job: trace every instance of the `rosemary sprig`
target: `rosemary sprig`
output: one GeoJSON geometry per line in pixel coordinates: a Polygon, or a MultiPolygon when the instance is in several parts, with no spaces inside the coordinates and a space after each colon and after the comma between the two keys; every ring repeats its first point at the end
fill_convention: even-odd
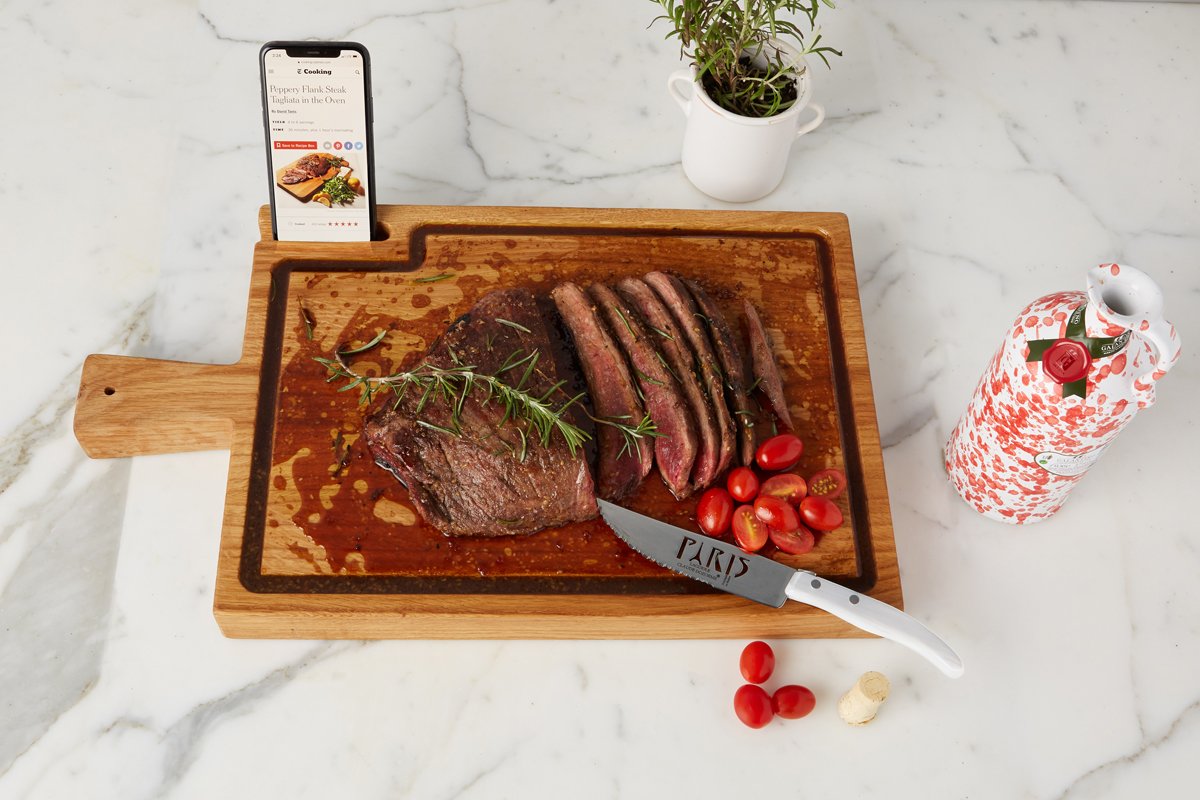
{"type": "MultiPolygon", "coordinates": [[[[452,436],[461,436],[460,420],[467,399],[475,391],[483,392],[482,404],[486,405],[494,400],[505,408],[499,426],[510,420],[521,424],[516,427],[520,447],[516,450],[501,438],[500,443],[522,463],[527,456],[529,435],[534,434],[543,447],[548,445],[553,435],[560,435],[573,457],[590,437],[586,432],[566,419],[566,412],[587,395],[582,391],[556,406],[549,398],[564,391],[565,381],[559,381],[539,396],[522,388],[534,370],[540,356],[537,349],[523,356],[520,349],[510,355],[495,374],[480,373],[474,365],[458,363],[449,368],[423,363],[412,369],[385,376],[370,376],[355,372],[346,356],[367,351],[380,343],[387,333],[386,328],[368,344],[353,350],[336,350],[333,358],[315,357],[329,371],[328,382],[344,378],[349,382],[336,391],[360,390],[359,404],[369,403],[380,390],[391,390],[399,404],[409,390],[422,392],[414,414],[420,415],[430,402],[441,401],[450,407],[453,428],[418,419],[416,424],[452,436]],[[506,383],[498,376],[525,365],[520,382],[515,386],[506,383]]],[[[620,432],[624,440],[619,457],[636,450],[639,455],[642,441],[662,436],[647,412],[637,424],[627,423],[628,417],[599,417],[591,415],[584,406],[583,411],[593,422],[611,427],[620,432]]]]}
{"type": "MultiPolygon", "coordinates": [[[[474,365],[460,364],[447,368],[424,363],[412,369],[385,376],[369,376],[356,372],[345,357],[369,349],[383,339],[382,335],[369,345],[352,351],[337,350],[332,358],[316,358],[330,373],[330,380],[342,378],[349,382],[337,391],[360,390],[360,403],[367,404],[379,390],[391,390],[396,396],[398,404],[409,390],[422,392],[414,413],[421,414],[430,402],[441,401],[449,405],[454,428],[448,428],[417,420],[425,427],[460,436],[459,421],[467,399],[476,390],[484,392],[484,405],[494,399],[503,405],[505,412],[500,424],[512,419],[525,425],[518,428],[522,441],[520,456],[524,459],[527,443],[526,428],[546,447],[555,433],[561,436],[573,457],[589,438],[587,433],[567,420],[563,413],[578,400],[578,395],[557,408],[550,400],[549,392],[539,396],[504,382],[498,376],[479,372],[474,365]]],[[[535,350],[526,357],[514,360],[511,356],[504,372],[521,364],[528,365],[522,379],[526,380],[540,352],[535,350]]]]}

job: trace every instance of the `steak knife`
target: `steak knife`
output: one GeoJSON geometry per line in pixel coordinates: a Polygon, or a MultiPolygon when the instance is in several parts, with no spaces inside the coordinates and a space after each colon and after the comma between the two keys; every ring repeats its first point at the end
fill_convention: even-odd
{"type": "Polygon", "coordinates": [[[616,534],[639,553],[666,568],[721,590],[776,608],[781,607],[789,599],[811,605],[826,611],[861,629],[904,645],[925,658],[951,678],[963,675],[964,667],[960,658],[946,642],[913,617],[889,605],[803,570],[797,570],[768,558],[749,553],[727,543],[662,522],[603,500],[597,500],[602,517],[616,534]]]}

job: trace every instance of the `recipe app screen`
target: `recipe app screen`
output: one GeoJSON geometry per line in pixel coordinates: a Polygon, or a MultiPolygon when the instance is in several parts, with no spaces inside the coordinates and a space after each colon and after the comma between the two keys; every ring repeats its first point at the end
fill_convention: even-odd
{"type": "Polygon", "coordinates": [[[284,49],[266,51],[263,68],[266,81],[266,111],[278,239],[292,241],[364,241],[370,239],[366,97],[363,55],[347,49],[333,57],[290,57],[284,49]]]}

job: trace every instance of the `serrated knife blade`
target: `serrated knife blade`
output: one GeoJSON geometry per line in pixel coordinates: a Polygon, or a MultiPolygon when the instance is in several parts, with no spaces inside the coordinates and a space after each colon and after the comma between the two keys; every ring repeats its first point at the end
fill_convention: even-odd
{"type": "Polygon", "coordinates": [[[671,525],[603,500],[598,500],[602,517],[612,530],[632,548],[661,566],[719,589],[768,606],[779,608],[789,599],[816,606],[862,629],[906,646],[927,659],[950,677],[962,676],[964,668],[961,659],[946,642],[913,617],[889,605],[803,570],[796,570],[765,557],[749,553],[725,542],[671,525]]]}

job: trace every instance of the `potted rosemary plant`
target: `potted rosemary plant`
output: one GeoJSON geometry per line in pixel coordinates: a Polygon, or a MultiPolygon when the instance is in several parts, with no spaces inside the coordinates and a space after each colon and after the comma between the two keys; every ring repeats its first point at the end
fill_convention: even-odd
{"type": "Polygon", "coordinates": [[[697,188],[713,197],[730,202],[750,202],[771,193],[782,179],[791,145],[800,136],[815,129],[824,120],[824,108],[812,101],[812,79],[806,56],[817,56],[828,66],[828,56],[842,53],[823,44],[816,20],[820,4],[833,8],[834,0],[655,0],[666,12],[659,17],[671,26],[666,38],[678,37],[682,54],[692,65],[674,73],[668,78],[668,89],[687,117],[682,153],[684,173],[697,188]],[[690,96],[681,91],[681,84],[691,84],[690,96]],[[801,119],[807,108],[812,115],[802,123],[801,119]]]}

